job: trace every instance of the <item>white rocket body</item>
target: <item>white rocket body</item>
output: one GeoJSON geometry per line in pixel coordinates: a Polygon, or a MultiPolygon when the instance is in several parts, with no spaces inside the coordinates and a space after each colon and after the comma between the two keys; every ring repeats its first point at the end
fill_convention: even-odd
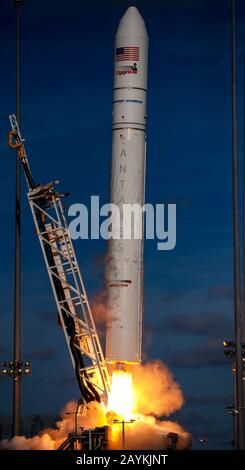
{"type": "MultiPolygon", "coordinates": [[[[121,20],[116,34],[113,107],[112,144],[111,197],[111,202],[118,205],[122,210],[122,204],[144,204],[145,168],[145,142],[146,120],[148,38],[144,22],[138,10],[134,7],[129,7],[121,20]]],[[[131,234],[131,239],[110,239],[109,244],[109,254],[107,272],[109,319],[107,323],[106,340],[106,360],[110,363],[136,363],[141,362],[142,324],[143,290],[143,223],[141,239],[134,239],[134,233],[131,234]]]]}

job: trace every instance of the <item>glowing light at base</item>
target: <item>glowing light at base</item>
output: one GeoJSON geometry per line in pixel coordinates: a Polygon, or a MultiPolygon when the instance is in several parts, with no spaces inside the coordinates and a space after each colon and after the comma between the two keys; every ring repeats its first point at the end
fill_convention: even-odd
{"type": "Polygon", "coordinates": [[[134,406],[134,397],[132,383],[132,374],[123,370],[116,370],[113,372],[112,379],[111,390],[108,397],[108,405],[107,407],[108,411],[113,411],[120,419],[125,420],[130,420],[132,417],[134,406]]]}
{"type": "MultiPolygon", "coordinates": [[[[95,402],[90,402],[87,407],[86,413],[78,415],[77,429],[92,430],[98,427],[107,426],[108,434],[106,448],[111,450],[116,449],[160,450],[169,448],[173,443],[172,438],[179,437],[176,446],[177,450],[189,449],[191,445],[191,437],[178,423],[165,420],[158,420],[159,415],[165,417],[181,408],[184,402],[184,398],[179,386],[174,380],[168,368],[158,360],[144,365],[135,365],[125,364],[126,371],[117,365],[112,377],[112,385],[108,404],[95,402]]],[[[62,411],[61,419],[57,421],[55,428],[46,429],[42,431],[40,435],[29,438],[22,436],[16,436],[11,440],[4,439],[0,444],[0,450],[57,450],[62,443],[66,440],[68,435],[74,433],[74,416],[77,409],[77,402],[72,401],[68,403],[62,411]]]]}

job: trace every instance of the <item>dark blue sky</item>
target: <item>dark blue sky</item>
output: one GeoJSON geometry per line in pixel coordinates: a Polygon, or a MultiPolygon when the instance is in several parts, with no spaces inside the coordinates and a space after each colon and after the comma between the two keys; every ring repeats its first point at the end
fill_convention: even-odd
{"type": "MultiPolygon", "coordinates": [[[[229,360],[223,358],[222,338],[232,338],[232,227],[231,180],[230,5],[228,0],[143,0],[133,2],[140,10],[146,22],[149,38],[149,72],[146,202],[157,203],[177,202],[177,247],[171,252],[157,252],[155,241],[145,241],[145,357],[160,359],[168,364],[183,389],[187,403],[176,417],[195,436],[206,435],[208,448],[229,448],[232,437],[232,419],[224,407],[232,403],[233,386],[229,360]]],[[[22,64],[21,111],[22,131],[36,180],[44,182],[58,178],[62,189],[71,192],[69,203],[88,203],[92,194],[99,194],[103,203],[109,200],[113,58],[113,43],[118,21],[131,2],[125,0],[84,2],[59,0],[36,2],[24,0],[22,10],[22,64]]],[[[62,332],[57,324],[56,310],[25,194],[25,184],[23,180],[22,197],[22,358],[32,360],[33,374],[23,381],[23,415],[37,412],[57,414],[62,404],[79,395],[62,332]]],[[[1,89],[0,94],[1,224],[0,243],[1,275],[1,358],[11,359],[13,296],[14,199],[14,153],[7,148],[8,114],[15,111],[15,77],[14,10],[12,0],[2,0],[0,14],[1,89]]],[[[101,289],[103,282],[103,258],[106,248],[105,241],[75,241],[81,268],[90,299],[101,289]]],[[[241,119],[242,97],[242,47],[244,8],[240,0],[239,11],[238,57],[239,115],[241,119]]],[[[1,413],[11,413],[10,378],[1,381],[1,413]]],[[[239,128],[239,144],[241,148],[241,133],[239,128]]]]}

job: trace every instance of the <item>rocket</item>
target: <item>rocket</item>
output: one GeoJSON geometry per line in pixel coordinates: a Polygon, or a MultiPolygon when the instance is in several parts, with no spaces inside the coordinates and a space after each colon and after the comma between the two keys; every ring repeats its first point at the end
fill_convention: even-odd
{"type": "MultiPolygon", "coordinates": [[[[122,231],[122,212],[123,204],[144,204],[146,144],[146,125],[148,38],[144,21],[136,7],[129,7],[120,21],[116,35],[115,44],[114,67],[113,110],[112,135],[111,196],[111,203],[116,204],[120,209],[121,233],[122,231]]],[[[106,328],[106,362],[117,364],[132,364],[141,362],[142,324],[143,298],[143,222],[141,238],[135,239],[133,231],[130,239],[110,239],[108,248],[107,281],[108,292],[107,299],[107,304],[109,315],[106,328]]]]}

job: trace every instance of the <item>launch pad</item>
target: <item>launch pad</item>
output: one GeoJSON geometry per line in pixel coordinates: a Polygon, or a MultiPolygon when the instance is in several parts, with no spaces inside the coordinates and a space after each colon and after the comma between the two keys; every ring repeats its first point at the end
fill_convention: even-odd
{"type": "Polygon", "coordinates": [[[60,446],[57,450],[81,450],[85,451],[98,450],[106,450],[108,428],[105,426],[103,427],[98,427],[94,429],[81,430],[81,432],[77,434],[70,433],[67,438],[60,446]]]}

